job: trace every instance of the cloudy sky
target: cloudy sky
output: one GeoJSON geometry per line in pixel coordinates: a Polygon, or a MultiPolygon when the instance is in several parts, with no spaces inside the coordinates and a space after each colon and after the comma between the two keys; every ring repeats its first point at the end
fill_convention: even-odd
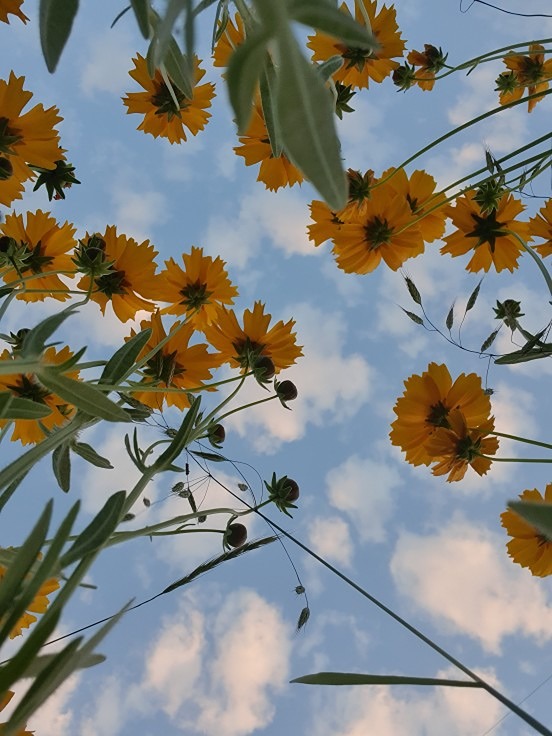
{"type": "MultiPolygon", "coordinates": [[[[0,27],[3,79],[12,67],[44,106],[60,106],[62,142],[82,184],[69,191],[66,201],[49,203],[41,191],[16,203],[16,211],[43,208],[77,225],[79,236],[113,225],[136,240],[151,239],[163,260],[198,246],[226,260],[244,309],[261,298],[276,320],[294,318],[305,357],[283,376],[295,382],[300,393],[290,412],[271,404],[229,418],[224,453],[236,463],[211,468],[215,481],[193,466],[197,497],[206,508],[237,505],[224,488],[236,489],[243,476],[257,496],[273,471],[297,479],[302,493],[292,520],[270,511],[274,520],[519,703],[552,674],[552,610],[550,585],[509,562],[499,516],[507,501],[528,487],[543,490],[549,479],[543,466],[496,464],[484,479],[472,474],[452,485],[408,465],[388,438],[393,405],[408,375],[426,370],[429,361],[447,362],[452,372],[487,372],[487,362],[455,348],[408,320],[398,305],[412,308],[401,275],[383,267],[364,277],[338,272],[328,247],[313,248],[307,239],[308,203],[316,196],[308,184],[272,193],[256,182],[256,167],[247,168],[231,149],[237,142],[223,84],[204,53],[207,80],[216,82],[217,93],[206,130],[178,147],[136,131],[139,117],[126,115],[120,96],[138,89],[128,76],[131,56],[145,48],[130,13],[109,29],[119,6],[100,0],[83,4],[56,75],[47,74],[39,50],[36,3],[24,3],[32,22],[0,27]]],[[[284,549],[277,543],[225,565],[183,589],[128,614],[102,645],[107,663],[68,680],[30,724],[39,736],[198,734],[209,736],[305,734],[316,736],[485,736],[522,736],[530,730],[485,693],[457,689],[315,688],[288,683],[295,676],[323,670],[458,677],[459,673],[289,541],[284,543],[309,597],[312,618],[299,634],[295,624],[305,600],[295,594],[297,579],[284,549]]],[[[441,134],[498,104],[493,81],[504,67],[499,61],[443,80],[432,92],[397,92],[389,80],[355,97],[354,112],[338,124],[347,168],[382,172],[441,134]]],[[[60,635],[115,612],[130,599],[145,600],[221,549],[218,534],[136,541],[104,553],[87,580],[98,589],[83,591],[68,609],[60,635]]],[[[442,45],[453,65],[488,50],[552,35],[552,20],[518,18],[460,0],[397,0],[397,19],[409,49],[442,45]]],[[[87,516],[96,512],[111,492],[128,487],[135,470],[126,456],[119,426],[91,430],[85,438],[117,466],[109,472],[78,465],[69,498],[57,490],[45,463],[3,513],[3,544],[16,544],[46,499],[53,495],[59,517],[77,495],[87,516]]],[[[471,129],[418,162],[444,186],[484,164],[485,148],[500,156],[548,130],[548,98],[529,116],[522,106],[471,129]]],[[[514,368],[490,366],[488,380],[498,430],[543,439],[550,413],[549,367],[541,361],[514,368]]],[[[531,325],[543,321],[547,296],[531,263],[524,258],[519,272],[487,275],[477,304],[463,328],[464,344],[475,349],[494,328],[492,307],[497,299],[519,299],[531,325]]],[[[461,310],[478,279],[433,245],[403,269],[420,289],[429,314],[442,324],[453,300],[461,310]]],[[[105,319],[93,308],[69,321],[65,337],[73,350],[81,347],[85,333],[91,357],[116,348],[129,331],[109,311],[105,319]]],[[[151,504],[135,520],[143,525],[186,512],[186,501],[170,494],[171,480],[159,480],[147,491],[151,504]]],[[[18,305],[7,314],[2,333],[25,326],[56,310],[48,301],[32,310],[18,305]]],[[[545,724],[552,725],[551,680],[529,697],[524,706],[545,724]]],[[[551,193],[549,176],[537,181],[526,203],[531,216],[551,193]]],[[[267,535],[271,529],[259,518],[249,521],[249,538],[267,535]]],[[[529,0],[526,12],[544,12],[547,1],[529,0]]],[[[262,396],[257,387],[244,390],[244,402],[262,396]]],[[[531,454],[505,445],[502,455],[531,454]]],[[[513,350],[505,332],[499,350],[513,350]]],[[[173,427],[179,417],[167,412],[164,420],[173,427]]],[[[153,427],[149,437],[161,437],[161,428],[153,427]]],[[[521,4],[504,0],[503,8],[521,4]]]]}

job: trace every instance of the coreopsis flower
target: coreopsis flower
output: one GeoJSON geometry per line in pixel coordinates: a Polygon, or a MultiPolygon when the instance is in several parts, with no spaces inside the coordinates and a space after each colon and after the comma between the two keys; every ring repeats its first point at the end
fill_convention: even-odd
{"type": "MultiPolygon", "coordinates": [[[[534,576],[543,577],[552,574],[552,540],[547,537],[512,510],[507,510],[501,514],[501,523],[512,539],[506,544],[508,553],[512,560],[523,567],[528,567],[534,576]]],[[[523,501],[529,501],[535,503],[552,503],[552,484],[547,484],[544,496],[536,489],[523,491],[519,498],[523,501]]]]}
{"type": "Polygon", "coordinates": [[[103,315],[108,302],[111,302],[115,315],[123,322],[133,319],[139,310],[154,311],[156,305],[148,300],[154,298],[156,265],[154,259],[157,253],[147,239],[141,243],[123,234],[118,235],[115,226],[107,226],[105,233],[91,236],[87,234],[79,249],[77,260],[84,260],[92,249],[100,262],[99,266],[103,265],[107,266],[99,276],[88,273],[79,281],[78,288],[90,293],[90,299],[99,304],[103,315]]]}
{"type": "Polygon", "coordinates": [[[213,66],[218,67],[226,67],[233,52],[245,39],[245,31],[243,22],[240,15],[237,12],[234,19],[235,25],[231,18],[228,18],[225,28],[215,44],[213,55],[213,66]]]}
{"type": "MultiPolygon", "coordinates": [[[[4,710],[4,709],[9,703],[15,694],[12,690],[6,690],[0,698],[0,711],[4,710]]],[[[26,727],[23,727],[16,732],[15,736],[33,736],[35,732],[26,730],[26,727]]],[[[0,723],[0,736],[1,736],[5,733],[5,729],[6,723],[0,723]]]]}
{"type": "MultiPolygon", "coordinates": [[[[46,435],[43,426],[47,431],[66,423],[75,414],[75,407],[69,404],[40,383],[35,374],[0,374],[0,391],[9,391],[13,396],[34,401],[49,408],[51,413],[39,420],[31,419],[19,419],[13,420],[14,429],[11,438],[12,442],[19,440],[24,444],[30,444],[40,442],[46,435]]],[[[45,351],[42,359],[45,364],[58,365],[63,363],[71,358],[73,354],[67,346],[58,351],[53,347],[48,347],[45,351]]],[[[0,361],[4,363],[13,359],[14,355],[5,349],[0,355],[0,361]]],[[[74,370],[64,373],[67,377],[77,379],[80,372],[74,370]]],[[[0,419],[0,427],[4,427],[8,420],[0,419]]]]}
{"type": "Polygon", "coordinates": [[[246,133],[238,138],[241,145],[234,148],[236,154],[243,157],[247,166],[261,163],[257,180],[263,182],[268,190],[275,191],[282,187],[294,185],[303,181],[304,177],[300,170],[293,165],[284,153],[276,157],[273,154],[260,102],[258,99],[253,108],[252,116],[246,133]]]}
{"type": "Polygon", "coordinates": [[[6,259],[3,265],[8,267],[2,271],[2,277],[6,283],[17,282],[20,274],[24,277],[34,274],[38,277],[26,282],[26,288],[21,290],[16,297],[28,301],[43,301],[47,296],[62,301],[68,299],[67,286],[57,273],[39,277],[38,274],[56,271],[65,271],[71,274],[76,270],[69,252],[73,250],[77,242],[74,237],[76,230],[69,222],[59,225],[54,217],[38,209],[36,212],[26,212],[26,222],[22,214],[12,214],[6,216],[4,223],[0,224],[0,238],[4,245],[2,252],[11,246],[15,255],[11,262],[6,259]],[[19,273],[12,265],[17,261],[19,273]]]}
{"type": "Polygon", "coordinates": [[[425,451],[434,459],[435,464],[431,471],[435,475],[441,475],[448,474],[447,482],[460,481],[464,476],[468,467],[472,467],[480,476],[486,474],[490,468],[492,461],[489,457],[482,457],[496,454],[499,444],[498,437],[488,435],[494,430],[494,421],[492,417],[481,423],[476,429],[469,428],[462,412],[458,410],[453,410],[448,413],[447,418],[448,427],[437,427],[424,446],[425,451]]]}
{"type": "MultiPolygon", "coordinates": [[[[370,80],[379,84],[400,65],[394,59],[402,57],[406,45],[401,37],[396,20],[396,12],[394,7],[388,8],[384,5],[378,13],[376,0],[358,0],[363,3],[370,25],[370,29],[379,45],[375,51],[364,48],[347,47],[337,39],[317,31],[314,36],[309,36],[308,47],[313,50],[312,61],[321,62],[339,54],[344,60],[342,67],[333,74],[334,80],[358,89],[368,88],[370,80]]],[[[360,25],[367,26],[364,14],[357,3],[355,3],[355,19],[360,25]]],[[[350,16],[350,11],[344,2],[339,9],[350,16]]]]}
{"type": "Polygon", "coordinates": [[[545,257],[552,254],[552,199],[549,199],[534,217],[529,220],[530,237],[543,238],[547,242],[533,246],[536,251],[538,251],[541,256],[545,257]]]}
{"type": "MultiPolygon", "coordinates": [[[[132,397],[149,407],[162,411],[163,403],[184,410],[190,406],[190,401],[186,391],[203,388],[204,381],[212,379],[212,371],[221,365],[222,361],[218,354],[208,353],[208,346],[204,343],[188,345],[194,333],[194,326],[190,323],[175,322],[169,331],[170,338],[146,363],[142,369],[144,389],[131,391],[132,397]],[[147,384],[156,389],[178,389],[178,391],[148,391],[147,384]]],[[[152,328],[152,333],[141,353],[138,360],[156,348],[167,336],[159,312],[155,311],[150,320],[141,322],[141,329],[152,328]]],[[[131,337],[136,333],[132,330],[131,337]]]]}
{"type": "Polygon", "coordinates": [[[434,461],[435,456],[427,451],[426,445],[438,428],[451,429],[449,414],[453,411],[460,411],[468,429],[477,429],[485,425],[490,419],[491,406],[489,397],[483,389],[480,377],[473,373],[467,375],[463,373],[453,382],[447,366],[443,364],[430,363],[426,371],[419,375],[412,375],[404,382],[405,390],[402,396],[398,398],[394,408],[397,419],[392,423],[390,437],[392,444],[400,447],[405,453],[405,460],[414,465],[428,465],[434,461]]]}
{"type": "Polygon", "coordinates": [[[338,267],[348,273],[366,274],[372,271],[383,261],[393,270],[397,270],[409,258],[419,255],[424,249],[424,243],[419,228],[415,225],[408,225],[412,220],[412,214],[409,204],[403,196],[397,194],[387,183],[373,190],[366,204],[362,219],[343,223],[334,235],[334,252],[338,267]]]}
{"type": "Polygon", "coordinates": [[[286,323],[279,321],[269,329],[271,314],[264,314],[264,305],[259,301],[254,304],[253,310],[245,310],[242,328],[234,312],[225,308],[220,308],[217,320],[204,330],[207,339],[213,347],[221,353],[221,360],[245,370],[251,370],[260,358],[267,358],[271,360],[276,373],[292,365],[302,354],[302,348],[296,344],[296,333],[292,331],[295,324],[294,320],[290,320],[286,323]]]}
{"type": "Polygon", "coordinates": [[[308,236],[315,246],[319,246],[328,240],[332,240],[342,223],[336,213],[331,210],[325,202],[319,200],[315,200],[310,203],[309,207],[313,223],[307,226],[308,236]]]}
{"type": "MultiPolygon", "coordinates": [[[[552,58],[545,61],[544,47],[539,44],[531,44],[528,49],[529,53],[525,55],[512,52],[502,60],[510,72],[504,72],[496,79],[497,89],[500,93],[499,100],[502,105],[521,98],[526,88],[529,95],[547,91],[552,76],[552,58]]],[[[536,105],[544,97],[540,96],[528,101],[528,112],[532,111],[536,105]]]]}
{"type": "Polygon", "coordinates": [[[456,229],[453,233],[444,238],[446,244],[440,252],[450,254],[454,257],[475,251],[465,269],[471,272],[486,271],[493,265],[497,272],[507,269],[512,272],[515,268],[523,247],[514,234],[515,232],[524,241],[530,239],[529,223],[515,219],[526,207],[509,193],[504,193],[497,202],[496,207],[483,208],[477,200],[478,194],[474,189],[457,198],[455,206],[448,206],[446,211],[456,229]]]}
{"type": "Polygon", "coordinates": [[[418,85],[423,91],[428,91],[433,88],[435,81],[435,75],[442,69],[446,62],[447,55],[443,53],[441,48],[437,48],[430,44],[424,44],[424,52],[414,50],[410,51],[406,59],[416,70],[413,77],[413,83],[418,85]]]}
{"type": "MultiPolygon", "coordinates": [[[[35,613],[41,614],[45,612],[49,604],[48,596],[60,587],[58,579],[53,577],[46,580],[40,587],[37,593],[27,608],[10,633],[10,640],[22,634],[22,630],[30,627],[37,619],[35,613]]],[[[8,568],[0,564],[0,582],[4,577],[8,568]]],[[[10,698],[5,702],[0,701],[0,710],[3,710],[10,698]]]]}
{"type": "Polygon", "coordinates": [[[20,198],[24,182],[35,176],[29,164],[49,169],[55,168],[55,163],[59,158],[59,135],[55,127],[62,119],[58,114],[58,110],[55,106],[45,110],[42,104],[36,105],[26,112],[22,111],[32,97],[32,93],[23,89],[25,77],[16,77],[11,71],[8,81],[0,80],[0,155],[2,162],[0,180],[0,203],[8,207],[14,199],[20,198]]]}
{"type": "Polygon", "coordinates": [[[446,211],[444,195],[435,195],[436,182],[432,176],[423,170],[415,170],[409,179],[404,169],[396,170],[392,168],[383,173],[381,178],[385,179],[389,174],[394,173],[387,183],[392,189],[406,199],[410,208],[413,218],[417,220],[416,225],[419,230],[424,241],[431,242],[442,237],[445,230],[446,211]]]}
{"type": "Polygon", "coordinates": [[[171,307],[164,308],[161,312],[177,315],[186,314],[188,319],[195,328],[200,330],[213,322],[217,315],[218,306],[230,306],[238,294],[237,288],[232,284],[225,269],[225,262],[219,257],[214,259],[210,256],[203,255],[203,248],[192,247],[191,252],[182,255],[184,269],[175,262],[172,258],[165,262],[166,269],[157,276],[156,298],[160,301],[173,303],[171,307]]]}
{"type": "Polygon", "coordinates": [[[213,83],[199,84],[206,71],[200,68],[200,60],[195,56],[195,65],[193,95],[192,99],[187,98],[174,82],[170,79],[173,95],[161,72],[157,69],[152,79],[149,75],[145,58],[138,54],[134,61],[134,69],[128,73],[142,86],[145,92],[129,92],[123,100],[128,114],[133,113],[144,114],[144,119],[137,129],[149,133],[155,137],[166,137],[171,144],[187,141],[185,127],[194,136],[205,127],[211,115],[205,110],[211,106],[211,101],[215,94],[213,83]]]}
{"type": "Polygon", "coordinates": [[[23,0],[0,0],[0,21],[9,24],[8,15],[12,14],[20,19],[25,24],[29,19],[21,10],[21,5],[23,4],[23,0]]]}

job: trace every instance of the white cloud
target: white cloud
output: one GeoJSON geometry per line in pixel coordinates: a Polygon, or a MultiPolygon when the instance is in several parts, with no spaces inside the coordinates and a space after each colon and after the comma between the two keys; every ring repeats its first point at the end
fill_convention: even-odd
{"type": "Polygon", "coordinates": [[[164,222],[167,216],[167,197],[159,191],[137,188],[119,183],[112,188],[112,199],[114,207],[114,220],[117,224],[117,231],[135,239],[140,243],[146,239],[151,239],[154,225],[164,222]]]}
{"type": "Polygon", "coordinates": [[[393,513],[395,505],[393,490],[402,483],[398,470],[388,464],[353,455],[340,465],[330,470],[326,476],[327,494],[330,504],[350,517],[350,521],[356,528],[362,542],[383,542],[386,538],[386,525],[393,513]]]}
{"type": "Polygon", "coordinates": [[[353,546],[348,525],[342,518],[335,516],[329,517],[315,517],[309,522],[308,529],[308,534],[310,547],[320,556],[330,561],[333,561],[345,567],[350,567],[353,554],[353,546]]]}
{"type": "Polygon", "coordinates": [[[119,734],[124,723],[124,713],[121,708],[124,695],[122,684],[119,678],[112,675],[105,679],[94,700],[93,706],[90,710],[91,714],[83,719],[78,732],[83,736],[95,736],[99,733],[114,736],[119,734]]]}
{"type": "Polygon", "coordinates": [[[512,563],[505,551],[506,537],[461,520],[455,520],[437,532],[425,535],[402,532],[391,561],[391,571],[398,589],[418,608],[451,633],[462,633],[478,641],[485,650],[498,654],[505,636],[517,634],[544,641],[552,636],[552,608],[541,586],[527,571],[512,563]]]}
{"type": "Polygon", "coordinates": [[[376,171],[388,165],[389,161],[393,157],[395,149],[395,143],[388,128],[384,137],[382,131],[386,125],[386,116],[390,114],[384,97],[378,99],[379,104],[375,104],[369,95],[366,99],[360,95],[356,95],[352,101],[352,106],[356,112],[352,114],[345,114],[337,127],[342,147],[342,154],[347,164],[356,170],[364,171],[370,168],[376,171]]]}
{"type": "Polygon", "coordinates": [[[77,674],[71,676],[52,694],[41,708],[33,715],[28,724],[29,728],[35,728],[43,736],[74,736],[75,714],[71,700],[79,685],[81,676],[77,674]]]}
{"type": "Polygon", "coordinates": [[[81,87],[86,96],[92,96],[94,92],[105,92],[114,95],[119,95],[129,91],[139,91],[137,84],[129,77],[128,72],[133,66],[131,59],[135,51],[135,45],[129,32],[125,28],[123,24],[118,29],[112,30],[106,33],[96,34],[89,38],[87,44],[88,48],[85,56],[87,60],[81,72],[81,87]]]}

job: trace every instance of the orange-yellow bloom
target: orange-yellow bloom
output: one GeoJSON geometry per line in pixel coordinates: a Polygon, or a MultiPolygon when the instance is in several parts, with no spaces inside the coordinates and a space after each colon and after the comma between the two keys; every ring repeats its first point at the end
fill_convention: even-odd
{"type": "Polygon", "coordinates": [[[261,163],[257,180],[263,182],[268,190],[275,191],[282,187],[291,186],[302,182],[304,178],[300,170],[293,165],[284,153],[277,157],[273,156],[260,101],[257,101],[254,106],[250,123],[246,133],[239,137],[241,145],[234,148],[235,153],[243,157],[247,166],[261,163]]]}
{"type": "MultiPolygon", "coordinates": [[[[38,618],[32,614],[45,612],[49,604],[48,596],[60,587],[58,579],[54,577],[46,580],[40,587],[37,593],[31,602],[27,607],[26,611],[17,622],[9,635],[11,639],[22,634],[22,629],[29,628],[38,618]]],[[[8,569],[4,565],[0,565],[0,580],[3,579],[8,569]]],[[[9,700],[3,703],[0,700],[0,710],[2,710],[9,700]]]]}
{"type": "Polygon", "coordinates": [[[25,23],[30,19],[21,11],[21,5],[23,4],[23,0],[0,0],[0,22],[8,23],[9,25],[8,15],[11,14],[17,17],[25,23]]]}
{"type": "Polygon", "coordinates": [[[439,72],[444,66],[447,56],[443,54],[442,50],[430,44],[424,44],[424,52],[414,50],[410,51],[407,57],[407,61],[414,67],[420,67],[413,73],[412,82],[418,85],[422,90],[427,91],[432,90],[435,82],[435,74],[439,72]]]}
{"type": "MultiPolygon", "coordinates": [[[[534,576],[545,577],[552,574],[552,540],[547,537],[512,510],[507,510],[501,514],[501,523],[512,539],[506,544],[508,553],[512,560],[523,567],[528,567],[534,576]]],[[[536,489],[524,491],[519,497],[522,501],[528,501],[538,504],[552,504],[552,484],[547,484],[544,496],[536,489]]]]}
{"type": "Polygon", "coordinates": [[[475,250],[466,268],[470,272],[488,271],[492,264],[498,273],[505,269],[513,272],[523,248],[515,234],[525,241],[530,239],[529,223],[519,221],[515,219],[526,207],[509,193],[502,195],[495,208],[484,211],[476,200],[476,190],[471,190],[456,199],[456,205],[447,207],[447,213],[456,229],[452,234],[444,238],[446,245],[439,252],[452,254],[453,258],[475,250]]]}
{"type": "Polygon", "coordinates": [[[112,263],[110,271],[92,279],[91,275],[86,275],[78,282],[78,288],[87,291],[91,290],[90,299],[98,303],[103,314],[108,302],[111,302],[115,315],[123,322],[133,319],[139,310],[154,311],[155,305],[149,299],[154,298],[156,265],[154,259],[157,253],[147,240],[140,243],[125,235],[117,235],[116,226],[108,226],[104,234],[91,237],[87,235],[81,243],[81,252],[91,248],[98,250],[97,244],[99,241],[105,264],[112,263]]]}
{"type": "Polygon", "coordinates": [[[184,270],[172,258],[165,262],[166,269],[157,276],[156,298],[160,301],[173,303],[171,307],[163,308],[162,313],[181,315],[185,314],[196,329],[202,329],[214,321],[219,307],[232,305],[239,292],[232,284],[225,269],[225,262],[219,257],[214,259],[210,256],[203,255],[203,248],[192,247],[191,252],[183,255],[184,270]]]}
{"type": "MultiPolygon", "coordinates": [[[[499,101],[502,105],[521,98],[526,87],[529,95],[544,92],[548,89],[550,79],[552,79],[552,59],[544,60],[544,47],[539,44],[531,44],[527,55],[509,53],[513,54],[503,58],[504,63],[510,71],[502,73],[497,80],[497,89],[500,93],[499,101]]],[[[531,112],[543,96],[540,96],[528,101],[528,111],[531,112]]]]}
{"type": "Polygon", "coordinates": [[[542,257],[546,257],[552,254],[552,199],[549,199],[534,217],[530,219],[529,223],[530,237],[541,238],[547,242],[533,246],[535,250],[539,252],[542,257]]]}
{"type": "Polygon", "coordinates": [[[205,74],[205,70],[200,68],[200,60],[195,56],[195,67],[193,93],[193,99],[187,98],[183,92],[170,80],[176,102],[161,72],[157,69],[153,78],[149,76],[146,60],[139,53],[133,61],[135,66],[129,73],[142,87],[146,92],[129,92],[123,100],[128,113],[144,114],[144,119],[137,129],[149,133],[155,137],[166,137],[171,144],[187,141],[185,127],[194,136],[206,126],[211,114],[205,111],[211,106],[211,101],[215,94],[213,83],[198,84],[205,74]]]}
{"type": "MultiPolygon", "coordinates": [[[[146,386],[141,390],[133,391],[132,396],[142,403],[161,412],[164,402],[183,410],[191,405],[186,391],[201,388],[207,380],[212,379],[212,371],[221,365],[222,361],[219,355],[208,352],[208,346],[204,343],[188,345],[194,333],[193,324],[176,322],[170,330],[171,337],[145,365],[142,370],[145,376],[142,382],[156,389],[178,389],[178,391],[151,391],[146,386]]],[[[141,322],[141,329],[152,328],[152,333],[141,353],[139,359],[157,347],[167,336],[159,312],[155,312],[149,320],[141,322]]],[[[131,337],[136,333],[132,330],[131,337]]]]}
{"type": "Polygon", "coordinates": [[[213,55],[213,66],[218,67],[227,67],[232,52],[245,40],[245,32],[243,22],[240,15],[235,13],[235,25],[231,18],[228,18],[225,29],[215,44],[213,55]]]}
{"type": "Polygon", "coordinates": [[[394,171],[393,175],[387,182],[392,189],[406,199],[412,213],[412,219],[422,218],[417,220],[416,224],[425,242],[431,242],[442,237],[445,230],[446,211],[444,194],[435,196],[436,181],[432,176],[423,170],[415,170],[409,179],[404,169],[396,170],[392,168],[383,173],[381,178],[384,179],[394,171]]]}
{"type": "Polygon", "coordinates": [[[251,369],[260,357],[267,357],[271,359],[277,372],[290,366],[302,355],[302,348],[296,344],[296,335],[293,331],[295,320],[290,320],[286,323],[279,321],[269,329],[271,314],[264,314],[264,305],[260,302],[255,302],[253,310],[245,310],[242,329],[233,310],[221,308],[216,322],[204,329],[207,340],[220,352],[222,360],[245,370],[251,369]]]}
{"type": "MultiPolygon", "coordinates": [[[[4,710],[4,709],[9,703],[15,694],[13,691],[9,690],[3,693],[2,697],[0,697],[0,711],[4,710]]],[[[33,736],[35,732],[26,730],[26,727],[22,727],[24,728],[19,729],[15,735],[16,736],[33,736]]],[[[5,727],[6,723],[0,723],[0,736],[2,736],[5,732],[5,727]]]]}
{"type": "MultiPolygon", "coordinates": [[[[0,225],[0,239],[4,246],[4,253],[11,243],[18,255],[20,273],[25,277],[55,271],[64,271],[74,273],[75,267],[69,252],[76,246],[75,233],[76,229],[68,221],[61,225],[48,213],[39,211],[26,213],[26,224],[22,214],[7,215],[3,224],[0,225]]],[[[26,289],[21,291],[17,297],[26,301],[42,301],[48,296],[62,301],[68,299],[67,286],[57,273],[34,278],[26,283],[26,289]]],[[[2,277],[6,283],[17,282],[20,276],[15,269],[7,264],[8,268],[2,272],[2,277]]]]}
{"type": "MultiPolygon", "coordinates": [[[[346,46],[337,39],[317,31],[314,36],[309,36],[308,47],[313,50],[312,61],[322,62],[336,55],[342,56],[344,62],[341,68],[333,74],[334,80],[358,89],[368,88],[370,80],[380,83],[400,65],[393,59],[402,57],[406,45],[401,37],[396,20],[396,12],[394,7],[388,8],[384,5],[379,12],[376,11],[377,5],[376,0],[358,0],[363,3],[371,28],[379,47],[373,51],[366,49],[346,46]]],[[[366,26],[365,18],[358,4],[355,2],[355,19],[359,24],[366,26]]],[[[339,10],[350,16],[348,7],[343,2],[339,10]]]]}
{"type": "MultiPolygon", "coordinates": [[[[14,427],[11,439],[13,441],[19,440],[24,444],[38,443],[46,436],[41,426],[42,424],[48,431],[64,424],[74,415],[75,407],[66,403],[63,399],[52,393],[40,383],[34,374],[0,374],[0,392],[9,391],[13,396],[34,401],[50,408],[51,413],[39,420],[23,419],[13,420],[14,427]]],[[[59,365],[72,357],[73,354],[66,345],[58,352],[53,346],[46,349],[42,359],[45,364],[59,365]]],[[[14,356],[6,349],[0,355],[0,361],[4,362],[12,360],[14,356]]],[[[69,371],[63,375],[76,379],[79,375],[78,371],[69,371]]],[[[0,419],[0,427],[4,427],[8,420],[0,419]]]]}
{"type": "Polygon", "coordinates": [[[416,465],[429,465],[436,457],[426,449],[426,445],[438,428],[451,429],[449,414],[455,410],[461,412],[468,428],[477,429],[489,421],[491,408],[489,397],[483,389],[480,377],[475,374],[462,374],[453,382],[447,366],[443,364],[430,363],[427,370],[420,375],[412,375],[404,382],[405,390],[402,396],[398,399],[394,408],[397,419],[392,423],[390,437],[392,444],[400,447],[405,453],[407,462],[416,465]]]}

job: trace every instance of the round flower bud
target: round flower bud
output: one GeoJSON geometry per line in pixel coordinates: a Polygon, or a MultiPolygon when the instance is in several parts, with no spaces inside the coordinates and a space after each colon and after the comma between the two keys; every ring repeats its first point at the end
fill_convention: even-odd
{"type": "Polygon", "coordinates": [[[261,356],[254,362],[253,370],[257,379],[264,382],[269,381],[275,376],[275,367],[272,359],[267,356],[261,356]]]}
{"type": "Polygon", "coordinates": [[[288,490],[287,494],[284,500],[291,503],[295,502],[299,498],[300,494],[300,490],[298,484],[295,480],[288,478],[284,487],[284,491],[288,490]]]}
{"type": "Polygon", "coordinates": [[[247,541],[247,529],[242,523],[232,523],[227,527],[224,540],[226,545],[230,547],[235,548],[242,546],[247,541]]]}
{"type": "Polygon", "coordinates": [[[9,159],[0,156],[0,180],[6,180],[10,178],[13,173],[13,167],[9,159]]]}
{"type": "Polygon", "coordinates": [[[226,435],[225,430],[222,424],[215,424],[210,427],[208,431],[208,437],[209,441],[213,446],[218,447],[223,444],[226,435]]]}
{"type": "Polygon", "coordinates": [[[294,383],[289,380],[285,380],[276,384],[276,392],[279,398],[285,402],[293,400],[297,398],[298,394],[297,388],[294,383]]]}

